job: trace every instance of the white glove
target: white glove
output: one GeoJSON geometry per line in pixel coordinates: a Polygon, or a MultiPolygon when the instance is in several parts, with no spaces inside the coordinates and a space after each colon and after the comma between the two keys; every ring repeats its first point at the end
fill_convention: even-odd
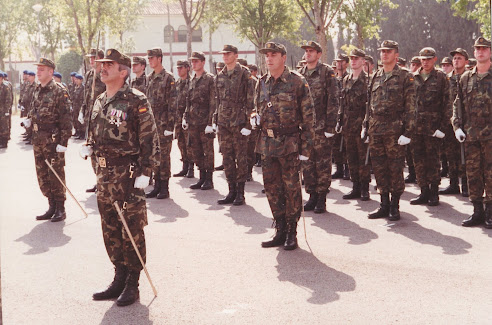
{"type": "Polygon", "coordinates": [[[307,161],[309,158],[303,155],[299,155],[299,160],[303,161],[307,161]]]}
{"type": "Polygon", "coordinates": [[[182,128],[183,130],[187,130],[188,128],[188,124],[184,118],[182,121],[182,128]]]}
{"type": "Polygon", "coordinates": [[[254,130],[258,125],[259,127],[261,119],[260,115],[256,114],[251,117],[250,118],[250,123],[254,130]]]}
{"type": "Polygon", "coordinates": [[[214,132],[217,132],[217,124],[213,123],[212,126],[214,132]]]}
{"type": "Polygon", "coordinates": [[[361,133],[360,132],[361,139],[363,139],[367,137],[367,130],[366,128],[362,128],[361,133]]]}
{"type": "Polygon", "coordinates": [[[8,111],[7,113],[6,111],[5,116],[9,116],[10,115],[8,111]]]}
{"type": "Polygon", "coordinates": [[[59,144],[58,143],[55,150],[60,153],[61,152],[65,152],[67,151],[67,147],[63,146],[59,144]]]}
{"type": "Polygon", "coordinates": [[[457,140],[461,143],[465,142],[466,136],[462,130],[461,128],[460,128],[455,131],[455,136],[457,140]]]}
{"type": "Polygon", "coordinates": [[[205,129],[205,134],[209,134],[214,132],[213,127],[208,125],[207,125],[205,129]]]}
{"type": "Polygon", "coordinates": [[[25,128],[29,128],[31,125],[31,119],[27,118],[24,118],[23,122],[22,122],[25,128]]]}
{"type": "Polygon", "coordinates": [[[84,116],[82,111],[80,111],[78,116],[78,120],[80,124],[84,124],[84,116]]]}
{"type": "Polygon", "coordinates": [[[173,132],[166,130],[164,132],[164,136],[167,137],[168,136],[172,136],[173,134],[173,132]]]}
{"type": "Polygon", "coordinates": [[[439,130],[436,130],[434,134],[433,133],[433,137],[437,137],[437,138],[441,139],[445,137],[445,134],[439,130]]]}
{"type": "Polygon", "coordinates": [[[82,145],[79,151],[79,155],[84,159],[91,156],[93,154],[93,150],[91,146],[86,145],[82,145]]]}
{"type": "Polygon", "coordinates": [[[363,142],[366,144],[370,143],[369,142],[369,138],[371,137],[367,136],[365,141],[363,142]]]}
{"type": "Polygon", "coordinates": [[[334,136],[334,134],[326,132],[324,132],[324,134],[326,138],[330,138],[334,136]]]}
{"type": "Polygon", "coordinates": [[[146,188],[149,184],[150,178],[149,176],[141,175],[137,177],[136,178],[134,184],[134,188],[141,189],[142,189],[146,188]]]}
{"type": "Polygon", "coordinates": [[[251,134],[251,130],[244,128],[242,128],[241,131],[240,131],[243,136],[249,136],[251,134]]]}
{"type": "Polygon", "coordinates": [[[403,135],[401,135],[398,140],[398,144],[402,146],[407,145],[411,142],[411,139],[406,137],[403,135]]]}

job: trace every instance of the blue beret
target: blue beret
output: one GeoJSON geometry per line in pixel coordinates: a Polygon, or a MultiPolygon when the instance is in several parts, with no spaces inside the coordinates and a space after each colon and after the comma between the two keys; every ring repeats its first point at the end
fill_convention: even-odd
{"type": "Polygon", "coordinates": [[[35,76],[36,75],[34,71],[28,71],[28,75],[31,76],[35,76]]]}
{"type": "Polygon", "coordinates": [[[8,78],[8,74],[5,72],[3,72],[3,76],[4,78],[8,78]]]}
{"type": "Polygon", "coordinates": [[[53,75],[55,77],[57,77],[61,79],[62,77],[62,75],[58,72],[55,71],[53,75]]]}
{"type": "Polygon", "coordinates": [[[70,76],[74,77],[78,74],[76,72],[72,72],[71,71],[70,76]]]}
{"type": "Polygon", "coordinates": [[[23,73],[23,74],[27,75],[29,71],[28,70],[24,70],[23,73]]]}
{"type": "Polygon", "coordinates": [[[82,80],[83,80],[83,76],[80,74],[75,74],[75,78],[82,80]]]}

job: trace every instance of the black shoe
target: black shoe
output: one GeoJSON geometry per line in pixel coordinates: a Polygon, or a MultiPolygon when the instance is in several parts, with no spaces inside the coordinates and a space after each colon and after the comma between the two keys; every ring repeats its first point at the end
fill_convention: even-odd
{"type": "Polygon", "coordinates": [[[448,170],[448,165],[446,164],[445,166],[444,164],[441,170],[440,175],[442,178],[447,177],[448,177],[448,173],[449,169],[448,170]]]}
{"type": "Polygon", "coordinates": [[[484,227],[488,229],[492,229],[492,203],[486,203],[485,216],[485,223],[484,227]]]}
{"type": "Polygon", "coordinates": [[[89,193],[93,193],[97,191],[97,185],[94,185],[93,187],[86,189],[86,192],[89,193]]]}
{"type": "Polygon", "coordinates": [[[392,194],[391,196],[391,200],[389,213],[388,220],[391,221],[396,221],[400,220],[400,216],[399,205],[400,195],[396,195],[392,194]]]}
{"type": "Polygon", "coordinates": [[[383,193],[379,195],[381,196],[381,202],[380,207],[376,211],[369,214],[368,217],[370,219],[387,218],[389,215],[389,208],[390,204],[389,199],[389,193],[383,193]]]}
{"type": "Polygon", "coordinates": [[[224,165],[223,164],[217,167],[215,167],[215,171],[220,171],[224,170],[224,165]]]}
{"type": "Polygon", "coordinates": [[[169,190],[169,182],[168,180],[164,180],[160,182],[160,188],[159,192],[156,196],[157,199],[165,199],[170,197],[169,190]]]}
{"type": "Polygon", "coordinates": [[[293,250],[297,248],[298,246],[297,239],[296,234],[297,236],[296,228],[297,230],[297,222],[295,222],[287,224],[287,228],[286,239],[284,245],[284,250],[293,250]]]}
{"type": "Polygon", "coordinates": [[[369,201],[370,199],[369,187],[369,183],[362,183],[361,186],[361,193],[360,198],[361,196],[361,201],[369,201]]]}
{"type": "Polygon", "coordinates": [[[197,183],[191,185],[190,188],[191,189],[200,189],[203,184],[205,181],[206,174],[205,176],[206,171],[204,170],[200,170],[200,177],[197,183]]]}
{"type": "Polygon", "coordinates": [[[52,218],[55,213],[56,207],[55,201],[52,199],[48,199],[49,203],[49,207],[47,211],[43,214],[38,216],[36,216],[36,220],[48,220],[52,218]]]}
{"type": "Polygon", "coordinates": [[[214,186],[212,178],[212,171],[206,171],[205,174],[205,179],[201,187],[199,188],[202,190],[209,190],[214,188],[214,186]]]}
{"type": "Polygon", "coordinates": [[[275,234],[273,238],[271,240],[260,243],[262,247],[267,248],[280,246],[284,244],[286,240],[286,224],[284,219],[280,219],[282,220],[276,220],[275,223],[275,234]]]}
{"type": "Polygon", "coordinates": [[[336,172],[332,174],[332,179],[342,179],[344,175],[343,168],[343,164],[336,164],[336,172]]]}
{"type": "Polygon", "coordinates": [[[239,182],[237,185],[237,187],[236,196],[233,202],[233,205],[238,206],[245,204],[244,190],[245,184],[244,182],[239,182]]]}
{"type": "Polygon", "coordinates": [[[318,193],[314,192],[315,193],[310,193],[310,196],[308,200],[304,206],[304,211],[310,211],[314,210],[315,207],[318,199],[318,193]]]}
{"type": "Polygon", "coordinates": [[[179,172],[175,174],[173,174],[173,177],[183,177],[187,175],[189,168],[189,163],[187,161],[183,161],[183,163],[182,170],[179,172]]]}
{"type": "Polygon", "coordinates": [[[427,187],[422,187],[421,190],[421,194],[416,198],[410,200],[410,204],[413,205],[418,205],[427,204],[429,201],[429,197],[430,193],[428,185],[427,187]]]}
{"type": "Polygon", "coordinates": [[[261,190],[261,193],[265,194],[266,192],[264,188],[261,190]]]}
{"type": "Polygon", "coordinates": [[[160,178],[155,178],[155,182],[153,190],[145,194],[145,197],[148,198],[153,198],[157,196],[160,192],[161,188],[161,182],[160,178]]]}
{"type": "Polygon", "coordinates": [[[350,180],[350,172],[348,166],[348,164],[344,164],[343,180],[350,180]]]}
{"type": "Polygon", "coordinates": [[[453,178],[451,179],[450,180],[450,185],[446,188],[442,190],[439,190],[439,194],[447,195],[456,194],[460,194],[461,191],[460,190],[458,178],[453,178]]]}
{"type": "Polygon", "coordinates": [[[474,207],[474,211],[472,215],[467,219],[462,222],[462,226],[465,227],[470,227],[479,225],[485,222],[485,214],[483,204],[481,201],[472,201],[474,207]]]}
{"type": "Polygon", "coordinates": [[[415,168],[413,167],[408,167],[409,174],[407,176],[404,181],[408,184],[411,183],[416,183],[416,179],[415,168]]]}
{"type": "Polygon", "coordinates": [[[237,190],[235,182],[231,182],[229,183],[228,184],[229,188],[229,192],[228,193],[224,198],[217,201],[218,204],[228,204],[233,203],[236,197],[237,190]]]}
{"type": "Polygon", "coordinates": [[[319,214],[326,212],[326,193],[318,193],[318,197],[316,205],[314,209],[314,213],[319,214]]]}
{"type": "Polygon", "coordinates": [[[64,205],[64,201],[60,201],[56,202],[56,207],[55,212],[52,218],[51,217],[51,222],[58,222],[66,219],[66,213],[64,205]]]}
{"type": "Polygon", "coordinates": [[[128,272],[126,266],[120,265],[115,267],[115,274],[113,282],[104,290],[93,294],[93,300],[102,300],[113,299],[119,297],[125,287],[125,283],[127,276],[128,272]]]}
{"type": "Polygon", "coordinates": [[[193,163],[189,163],[189,166],[188,171],[186,175],[186,178],[194,178],[194,165],[193,163]]]}
{"type": "Polygon", "coordinates": [[[7,146],[8,148],[7,143],[3,142],[1,143],[0,144],[0,149],[7,148],[7,146]]]}
{"type": "Polygon", "coordinates": [[[356,182],[354,182],[353,185],[352,190],[348,193],[342,196],[342,198],[346,200],[350,199],[354,199],[362,197],[361,196],[361,188],[360,183],[356,182]]]}
{"type": "Polygon", "coordinates": [[[428,206],[435,206],[439,205],[438,184],[431,184],[430,187],[429,195],[428,206]]]}
{"type": "Polygon", "coordinates": [[[126,283],[124,288],[122,292],[119,296],[116,302],[117,306],[125,306],[133,304],[139,297],[139,291],[138,287],[139,285],[139,281],[140,271],[129,271],[128,275],[126,279],[126,283]]]}
{"type": "Polygon", "coordinates": [[[462,179],[461,192],[463,197],[469,197],[468,186],[467,181],[467,177],[463,177],[462,179]]]}

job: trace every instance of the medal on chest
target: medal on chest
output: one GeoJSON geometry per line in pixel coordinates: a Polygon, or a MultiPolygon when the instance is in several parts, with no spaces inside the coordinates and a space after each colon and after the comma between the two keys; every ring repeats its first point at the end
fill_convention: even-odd
{"type": "Polygon", "coordinates": [[[109,124],[115,124],[118,128],[122,123],[122,122],[126,120],[128,114],[120,110],[115,109],[111,109],[110,114],[109,124]]]}

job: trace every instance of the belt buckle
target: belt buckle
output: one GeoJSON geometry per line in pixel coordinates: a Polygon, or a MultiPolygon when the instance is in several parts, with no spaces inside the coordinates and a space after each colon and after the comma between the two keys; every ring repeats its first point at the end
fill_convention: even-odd
{"type": "Polygon", "coordinates": [[[35,122],[33,125],[33,131],[38,132],[38,126],[35,122]]]}
{"type": "Polygon", "coordinates": [[[272,102],[268,101],[270,102],[267,102],[267,107],[270,108],[273,106],[272,102]]]}
{"type": "Polygon", "coordinates": [[[267,134],[268,136],[273,138],[274,136],[274,130],[272,129],[267,129],[267,134]]]}
{"type": "Polygon", "coordinates": [[[106,163],[106,159],[103,157],[98,157],[98,162],[100,167],[105,168],[107,167],[106,163]]]}

